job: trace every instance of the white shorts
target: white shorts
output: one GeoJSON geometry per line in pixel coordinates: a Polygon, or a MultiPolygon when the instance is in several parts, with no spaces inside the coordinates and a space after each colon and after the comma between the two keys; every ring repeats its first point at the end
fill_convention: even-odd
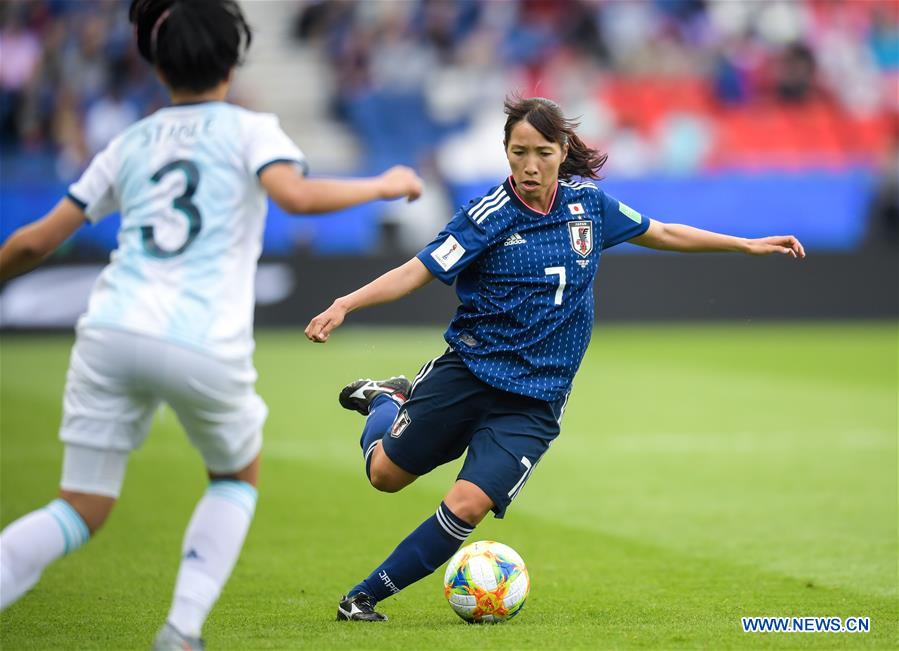
{"type": "Polygon", "coordinates": [[[146,438],[156,409],[164,401],[173,409],[193,444],[200,452],[208,469],[216,474],[229,474],[246,467],[260,452],[262,440],[262,428],[267,416],[267,407],[254,388],[257,375],[251,360],[223,361],[189,348],[134,333],[109,329],[80,329],[73,348],[66,383],[60,439],[66,444],[100,450],[127,452],[138,448],[146,438]]]}

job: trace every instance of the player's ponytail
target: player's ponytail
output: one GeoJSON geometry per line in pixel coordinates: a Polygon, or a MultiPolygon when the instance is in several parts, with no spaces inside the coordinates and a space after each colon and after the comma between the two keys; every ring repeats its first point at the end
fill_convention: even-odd
{"type": "Polygon", "coordinates": [[[128,18],[135,25],[138,49],[143,58],[158,68],[170,88],[200,93],[213,88],[226,79],[233,68],[242,62],[243,54],[250,45],[252,34],[236,0],[132,0],[128,18]]]}
{"type": "Polygon", "coordinates": [[[524,98],[514,96],[505,100],[504,109],[507,116],[504,133],[504,145],[508,145],[512,128],[520,121],[526,120],[549,141],[558,143],[562,147],[568,144],[568,155],[559,168],[559,177],[565,180],[574,176],[588,178],[599,178],[598,173],[607,160],[607,155],[589,147],[577,136],[575,129],[579,126],[578,122],[565,118],[558,104],[548,99],[540,97],[524,98]]]}

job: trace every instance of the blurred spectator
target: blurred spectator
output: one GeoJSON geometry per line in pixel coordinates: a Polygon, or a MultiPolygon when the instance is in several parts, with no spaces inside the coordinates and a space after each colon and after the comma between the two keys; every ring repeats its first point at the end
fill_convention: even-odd
{"type": "Polygon", "coordinates": [[[899,249],[899,115],[896,115],[890,140],[889,149],[882,162],[882,174],[870,210],[870,229],[868,233],[868,242],[869,246],[899,249]]]}
{"type": "Polygon", "coordinates": [[[140,63],[132,41],[127,15],[128,3],[117,0],[6,0],[0,4],[0,142],[5,156],[28,153],[49,153],[57,157],[57,173],[61,179],[69,179],[83,168],[89,158],[127,126],[166,101],[164,91],[149,67],[140,63]]]}
{"type": "Polygon", "coordinates": [[[888,71],[899,71],[899,21],[896,16],[899,12],[899,7],[894,3],[884,3],[875,11],[871,24],[868,42],[876,63],[881,70],[888,71]]]}
{"type": "Polygon", "coordinates": [[[90,105],[85,114],[85,137],[88,150],[91,156],[103,149],[109,141],[126,128],[140,118],[140,114],[136,102],[125,95],[125,70],[123,65],[118,65],[112,74],[108,89],[102,96],[90,105]]]}
{"type": "Polygon", "coordinates": [[[776,58],[774,69],[774,89],[777,99],[786,103],[800,103],[810,100],[816,93],[815,77],[816,67],[814,55],[808,46],[800,42],[796,42],[787,46],[776,58]]]}
{"type": "Polygon", "coordinates": [[[26,87],[35,75],[40,61],[41,51],[36,34],[23,24],[23,17],[19,11],[14,11],[8,8],[5,17],[5,23],[0,30],[0,139],[5,143],[16,141],[22,119],[22,109],[25,103],[26,87]]]}

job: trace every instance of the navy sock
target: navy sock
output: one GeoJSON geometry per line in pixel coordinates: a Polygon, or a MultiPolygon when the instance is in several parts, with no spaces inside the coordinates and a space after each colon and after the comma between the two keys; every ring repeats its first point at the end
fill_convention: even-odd
{"type": "Polygon", "coordinates": [[[400,407],[397,402],[385,394],[378,396],[372,401],[363,431],[360,439],[360,443],[365,459],[366,476],[370,476],[369,472],[371,455],[376,442],[381,440],[391,427],[399,411],[400,407]]]}
{"type": "Polygon", "coordinates": [[[363,591],[376,601],[380,601],[398,592],[409,585],[429,575],[452,556],[475,528],[471,525],[465,522],[452,513],[442,501],[436,513],[425,521],[396,547],[389,557],[364,580],[349,591],[349,596],[363,591]]]}

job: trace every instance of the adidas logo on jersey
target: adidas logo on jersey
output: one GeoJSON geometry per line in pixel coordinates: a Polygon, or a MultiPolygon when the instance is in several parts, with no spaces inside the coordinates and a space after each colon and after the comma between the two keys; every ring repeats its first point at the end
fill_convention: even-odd
{"type": "Polygon", "coordinates": [[[503,246],[509,246],[523,244],[527,243],[527,240],[525,239],[517,233],[515,233],[507,239],[504,242],[503,246]]]}

